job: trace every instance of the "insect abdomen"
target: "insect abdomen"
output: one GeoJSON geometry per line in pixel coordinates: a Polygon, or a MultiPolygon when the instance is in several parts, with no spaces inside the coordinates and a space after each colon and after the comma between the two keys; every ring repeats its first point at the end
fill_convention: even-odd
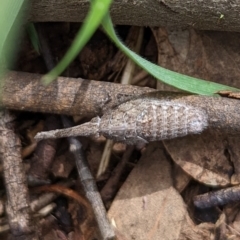
{"type": "Polygon", "coordinates": [[[109,138],[112,138],[118,141],[125,141],[133,144],[142,140],[145,141],[153,141],[174,138],[202,132],[208,125],[207,115],[203,109],[197,108],[187,105],[169,101],[165,101],[154,99],[136,99],[122,104],[102,117],[100,125],[100,134],[102,134],[109,138]]]}

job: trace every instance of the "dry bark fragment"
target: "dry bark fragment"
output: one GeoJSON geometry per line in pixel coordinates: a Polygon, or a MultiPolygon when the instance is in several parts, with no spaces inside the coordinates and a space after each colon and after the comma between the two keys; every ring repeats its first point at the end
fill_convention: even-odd
{"type": "Polygon", "coordinates": [[[10,125],[12,120],[12,116],[6,111],[1,113],[0,128],[1,133],[0,146],[0,153],[3,164],[4,172],[4,177],[6,189],[7,197],[7,204],[6,209],[9,223],[13,239],[39,239],[35,231],[35,227],[31,216],[31,212],[29,204],[29,199],[28,190],[26,182],[26,178],[23,167],[22,163],[21,154],[21,144],[19,139],[14,132],[10,125]]]}
{"type": "Polygon", "coordinates": [[[2,104],[6,107],[10,109],[30,111],[52,113],[71,115],[79,115],[83,117],[93,117],[97,115],[102,115],[104,111],[117,105],[120,103],[138,95],[155,90],[150,88],[145,88],[133,86],[127,86],[108,82],[88,81],[78,78],[79,79],[60,77],[50,85],[46,86],[42,85],[41,81],[42,75],[19,72],[10,72],[5,76],[2,97],[2,104]]]}
{"type": "MultiPolygon", "coordinates": [[[[142,26],[165,26],[185,28],[191,26],[201,29],[210,30],[240,31],[239,23],[238,19],[239,19],[240,6],[238,1],[217,1],[212,0],[206,1],[180,1],[160,0],[156,1],[152,0],[143,0],[139,1],[114,1],[111,8],[111,14],[114,24],[142,26]]],[[[84,19],[89,9],[89,1],[80,0],[82,1],[72,0],[51,1],[45,0],[40,1],[36,0],[32,0],[31,5],[30,20],[34,22],[47,22],[51,21],[70,22],[82,22],[84,19]]]]}

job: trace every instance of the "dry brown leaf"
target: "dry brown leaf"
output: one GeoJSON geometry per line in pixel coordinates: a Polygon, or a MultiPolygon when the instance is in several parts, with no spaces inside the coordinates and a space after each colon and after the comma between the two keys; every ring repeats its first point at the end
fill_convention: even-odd
{"type": "Polygon", "coordinates": [[[142,157],[120,190],[109,211],[108,215],[112,222],[116,225],[117,231],[121,233],[124,237],[124,239],[136,239],[140,240],[163,239],[187,239],[183,237],[187,234],[191,237],[188,239],[210,239],[210,232],[198,229],[192,222],[189,217],[184,203],[180,195],[173,186],[171,174],[171,165],[164,154],[164,151],[160,148],[161,144],[157,143],[153,143],[148,146],[142,157]]]}
{"type": "Polygon", "coordinates": [[[240,211],[239,211],[236,216],[234,222],[229,226],[232,231],[232,233],[236,235],[240,238],[240,211]]]}
{"type": "Polygon", "coordinates": [[[240,99],[240,93],[238,92],[229,91],[225,90],[221,90],[223,91],[219,91],[217,92],[220,96],[225,97],[231,98],[240,99]]]}
{"type": "MultiPolygon", "coordinates": [[[[227,218],[225,221],[226,229],[228,238],[227,239],[235,240],[240,239],[240,211],[239,209],[240,205],[239,203],[235,203],[235,204],[228,205],[223,208],[223,211],[227,218]]],[[[216,224],[217,226],[217,223],[216,224]]]]}
{"type": "Polygon", "coordinates": [[[225,154],[226,142],[225,137],[210,131],[206,131],[200,135],[191,135],[186,137],[164,141],[164,145],[174,161],[186,171],[190,175],[195,179],[200,182],[213,186],[225,186],[230,184],[230,178],[233,171],[232,165],[229,161],[225,154]]]}
{"type": "Polygon", "coordinates": [[[190,181],[191,181],[192,177],[184,171],[183,170],[180,166],[175,164],[173,168],[173,175],[172,173],[174,180],[174,186],[180,193],[186,188],[190,181]]]}

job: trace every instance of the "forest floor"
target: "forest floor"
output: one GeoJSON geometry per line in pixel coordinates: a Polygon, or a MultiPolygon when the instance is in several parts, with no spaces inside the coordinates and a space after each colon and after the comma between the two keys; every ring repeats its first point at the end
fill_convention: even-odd
{"type": "MultiPolygon", "coordinates": [[[[239,137],[216,133],[210,129],[200,134],[169,140],[133,146],[112,142],[103,137],[95,138],[79,137],[88,163],[107,212],[108,217],[118,239],[128,240],[133,239],[141,240],[160,239],[240,239],[240,212],[239,203],[232,201],[239,192],[237,188],[228,188],[240,183],[240,158],[239,137]],[[222,188],[226,190],[212,194],[215,198],[208,195],[204,199],[205,206],[210,202],[208,208],[201,209],[196,207],[193,201],[197,195],[211,192],[222,188]],[[222,207],[215,199],[228,198],[222,207]],[[109,159],[109,163],[104,165],[103,159],[109,159]]],[[[91,204],[86,203],[85,193],[78,175],[73,154],[69,149],[68,139],[46,141],[45,144],[36,143],[33,138],[41,130],[62,128],[59,115],[16,111],[15,130],[21,141],[24,172],[27,177],[31,203],[38,200],[48,192],[55,196],[44,204],[52,209],[45,215],[37,215],[37,230],[43,239],[101,239],[98,227],[91,204]]],[[[134,50],[141,30],[143,35],[139,51],[141,56],[164,67],[184,74],[240,88],[240,70],[239,33],[197,31],[192,29],[173,30],[162,28],[146,28],[123,26],[117,26],[117,33],[130,48],[134,50]]],[[[90,41],[62,75],[66,77],[120,83],[128,60],[105,35],[102,31],[98,30],[90,41]]],[[[60,60],[71,44],[80,26],[75,23],[46,23],[41,25],[55,62],[60,60]]],[[[21,72],[44,74],[48,71],[43,57],[35,51],[27,35],[23,39],[14,70],[21,72]]],[[[166,91],[178,91],[159,82],[139,68],[135,67],[128,84],[166,91]]],[[[72,116],[76,125],[91,120],[90,116],[72,116]]],[[[7,239],[8,232],[0,233],[0,239],[7,239]]],[[[5,193],[2,189],[1,199],[4,205],[5,193]]],[[[3,207],[1,219],[6,221],[3,207]]]]}

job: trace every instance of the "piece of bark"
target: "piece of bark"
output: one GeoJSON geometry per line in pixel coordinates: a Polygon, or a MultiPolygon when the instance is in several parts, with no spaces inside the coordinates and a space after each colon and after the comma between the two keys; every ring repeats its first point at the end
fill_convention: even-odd
{"type": "Polygon", "coordinates": [[[166,158],[158,142],[156,142],[148,146],[142,157],[127,179],[118,193],[109,211],[108,215],[115,224],[117,229],[124,237],[124,239],[137,239],[141,240],[150,239],[186,239],[186,232],[189,239],[205,239],[210,237],[210,232],[200,231],[190,220],[184,203],[179,193],[173,187],[171,172],[171,164],[166,158]]]}
{"type": "MultiPolygon", "coordinates": [[[[115,24],[145,26],[165,26],[186,28],[187,27],[192,26],[199,29],[211,30],[240,31],[239,21],[240,5],[238,1],[217,1],[212,0],[206,1],[180,1],[160,0],[156,1],[152,0],[142,0],[140,1],[114,1],[111,7],[111,15],[115,24]]],[[[53,1],[41,0],[43,1],[33,0],[31,2],[31,6],[29,20],[35,22],[48,22],[52,21],[57,22],[83,22],[84,19],[89,9],[89,2],[84,0],[79,1],[75,0],[66,1],[66,0],[53,1]]]]}
{"type": "Polygon", "coordinates": [[[117,105],[122,102],[147,92],[156,91],[153,89],[133,86],[129,86],[107,82],[91,81],[78,78],[78,79],[64,77],[60,77],[50,85],[44,86],[41,82],[42,75],[19,72],[10,72],[5,76],[2,97],[2,104],[7,108],[19,110],[43,112],[71,115],[78,115],[90,117],[98,115],[102,115],[103,112],[110,108],[117,105]]]}
{"type": "Polygon", "coordinates": [[[3,111],[5,112],[1,112],[0,127],[1,134],[0,145],[0,156],[3,163],[4,174],[4,178],[7,196],[6,213],[7,211],[8,221],[13,239],[38,239],[38,235],[35,231],[35,226],[31,214],[29,199],[29,195],[26,181],[26,177],[22,163],[21,152],[21,144],[19,139],[14,132],[11,125],[12,119],[13,116],[7,111],[3,111]]]}

